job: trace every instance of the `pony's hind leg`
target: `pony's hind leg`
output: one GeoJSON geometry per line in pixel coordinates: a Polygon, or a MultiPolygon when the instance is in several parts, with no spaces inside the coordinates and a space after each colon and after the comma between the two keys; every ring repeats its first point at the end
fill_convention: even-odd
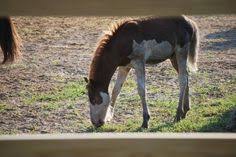
{"type": "Polygon", "coordinates": [[[148,122],[150,118],[150,115],[147,103],[146,102],[146,95],[145,78],[145,62],[143,61],[137,61],[132,65],[134,65],[136,77],[137,77],[137,81],[138,93],[140,97],[142,102],[143,114],[143,122],[141,127],[144,128],[148,128],[148,122]]]}
{"type": "MultiPolygon", "coordinates": [[[[118,96],[120,92],[124,82],[125,81],[128,74],[131,68],[127,66],[127,67],[122,66],[118,68],[118,72],[116,82],[112,91],[111,102],[111,109],[112,115],[113,115],[115,103],[118,96]]],[[[110,120],[112,119],[108,119],[108,121],[110,120]]]]}
{"type": "Polygon", "coordinates": [[[187,113],[190,108],[189,101],[189,92],[188,79],[187,62],[187,57],[189,49],[189,44],[186,44],[184,47],[179,49],[176,53],[176,58],[178,69],[178,73],[179,83],[180,89],[179,102],[176,115],[175,121],[177,121],[177,122],[184,118],[186,118],[185,117],[187,113]]]}

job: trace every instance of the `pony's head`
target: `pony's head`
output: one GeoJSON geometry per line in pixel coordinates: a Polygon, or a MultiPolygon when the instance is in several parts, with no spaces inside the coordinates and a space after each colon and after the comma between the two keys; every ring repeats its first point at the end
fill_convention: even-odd
{"type": "Polygon", "coordinates": [[[88,80],[86,77],[85,80],[87,82],[87,86],[86,87],[88,91],[89,102],[90,112],[90,118],[92,123],[95,127],[99,127],[103,125],[107,121],[111,118],[113,112],[112,111],[111,112],[112,108],[109,104],[110,104],[110,97],[108,92],[103,90],[101,87],[98,86],[100,85],[92,80],[88,80]]]}

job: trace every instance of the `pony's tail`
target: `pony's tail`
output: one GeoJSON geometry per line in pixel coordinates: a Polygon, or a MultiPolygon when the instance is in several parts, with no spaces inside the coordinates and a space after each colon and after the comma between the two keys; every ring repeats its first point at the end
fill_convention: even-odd
{"type": "Polygon", "coordinates": [[[9,17],[0,17],[0,46],[1,46],[4,58],[2,63],[11,62],[15,61],[21,54],[20,49],[20,45],[21,41],[18,35],[15,27],[12,21],[9,17]]]}
{"type": "Polygon", "coordinates": [[[198,70],[197,63],[198,58],[199,42],[199,31],[197,25],[194,21],[191,20],[191,22],[193,29],[193,33],[192,38],[190,44],[190,50],[188,56],[188,66],[190,71],[196,72],[198,70]]]}

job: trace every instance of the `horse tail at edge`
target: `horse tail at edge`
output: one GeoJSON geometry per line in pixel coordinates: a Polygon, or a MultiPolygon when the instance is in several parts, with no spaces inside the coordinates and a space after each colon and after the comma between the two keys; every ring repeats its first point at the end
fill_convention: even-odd
{"type": "Polygon", "coordinates": [[[20,39],[17,32],[15,27],[10,17],[0,17],[0,46],[1,46],[4,58],[2,63],[10,62],[14,62],[15,60],[21,56],[20,47],[21,40],[20,39]]]}
{"type": "Polygon", "coordinates": [[[191,71],[196,72],[198,69],[197,65],[198,57],[199,46],[200,42],[199,31],[197,24],[192,20],[190,20],[190,22],[192,26],[193,30],[193,34],[190,42],[190,50],[188,54],[188,66],[190,70],[191,71]]]}

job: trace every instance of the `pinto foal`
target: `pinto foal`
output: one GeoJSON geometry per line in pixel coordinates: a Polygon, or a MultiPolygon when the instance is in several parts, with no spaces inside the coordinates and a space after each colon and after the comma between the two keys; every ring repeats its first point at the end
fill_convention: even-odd
{"type": "Polygon", "coordinates": [[[143,120],[142,127],[147,129],[150,116],[148,106],[146,102],[145,69],[145,64],[156,64],[165,61],[166,59],[170,59],[173,66],[178,73],[179,79],[180,91],[179,102],[175,119],[177,122],[185,117],[187,112],[190,108],[189,101],[189,96],[188,77],[187,66],[196,71],[197,69],[197,61],[199,38],[197,25],[192,20],[185,16],[174,17],[150,18],[132,20],[128,20],[114,26],[108,34],[107,32],[99,43],[94,55],[90,68],[89,76],[86,80],[90,105],[90,113],[91,121],[95,127],[101,127],[105,122],[110,120],[113,116],[115,102],[125,80],[131,68],[134,68],[137,79],[138,93],[141,99],[143,111],[143,120]],[[108,91],[110,80],[118,67],[118,76],[112,93],[111,100],[108,91]]]}

